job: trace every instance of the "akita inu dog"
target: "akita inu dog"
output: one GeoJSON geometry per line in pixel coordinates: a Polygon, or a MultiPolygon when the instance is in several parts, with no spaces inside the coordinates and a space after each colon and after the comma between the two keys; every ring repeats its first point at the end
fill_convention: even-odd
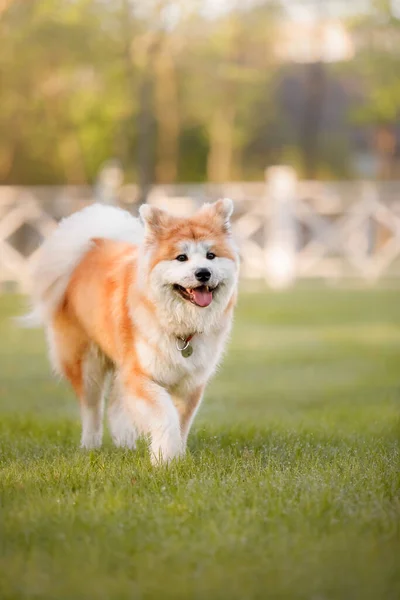
{"type": "Polygon", "coordinates": [[[81,446],[87,448],[99,446],[102,440],[104,397],[110,380],[108,415],[111,434],[116,445],[134,447],[137,434],[149,435],[152,462],[167,461],[184,452],[190,427],[201,400],[207,382],[219,362],[231,326],[237,291],[239,259],[230,231],[230,218],[233,208],[231,200],[225,199],[204,206],[191,218],[179,218],[150,205],[142,205],[139,220],[121,209],[95,204],[63,220],[55,231],[43,244],[33,279],[34,313],[39,316],[46,329],[51,361],[56,371],[70,381],[80,401],[82,424],[81,446]]]}

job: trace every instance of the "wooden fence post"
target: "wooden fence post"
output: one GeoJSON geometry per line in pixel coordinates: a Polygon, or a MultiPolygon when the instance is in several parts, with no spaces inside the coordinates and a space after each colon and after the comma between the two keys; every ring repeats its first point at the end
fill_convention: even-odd
{"type": "Polygon", "coordinates": [[[123,171],[118,160],[111,159],[111,160],[105,162],[99,172],[96,183],[95,192],[96,201],[103,204],[116,205],[118,204],[119,194],[120,189],[123,182],[123,171]]]}
{"type": "Polygon", "coordinates": [[[278,288],[288,287],[295,281],[296,273],[297,231],[295,213],[295,205],[297,189],[297,178],[295,170],[286,166],[277,166],[266,169],[266,192],[265,201],[266,223],[265,276],[268,283],[271,287],[278,288]]]}

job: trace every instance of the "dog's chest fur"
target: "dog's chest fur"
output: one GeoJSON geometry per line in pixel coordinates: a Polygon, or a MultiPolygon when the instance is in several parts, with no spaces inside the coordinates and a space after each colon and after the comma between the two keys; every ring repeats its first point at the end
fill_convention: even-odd
{"type": "Polygon", "coordinates": [[[213,333],[203,334],[195,334],[190,343],[193,349],[192,356],[184,357],[177,347],[177,338],[173,336],[160,336],[156,345],[150,344],[143,339],[136,341],[136,352],[142,368],[151,375],[152,379],[170,391],[190,388],[206,382],[215,369],[219,361],[228,331],[228,324],[223,328],[213,333]]]}
{"type": "MultiPolygon", "coordinates": [[[[163,306],[160,298],[156,315],[151,316],[145,306],[140,302],[131,308],[130,316],[135,333],[134,338],[135,350],[140,367],[157,383],[170,391],[181,389],[189,390],[193,387],[201,384],[205,384],[214,371],[220,359],[231,326],[232,318],[231,312],[223,314],[217,302],[206,312],[198,313],[199,308],[195,312],[192,306],[186,306],[186,312],[180,313],[172,306],[163,306]],[[183,338],[193,334],[190,344],[193,349],[191,356],[185,357],[177,347],[178,338],[183,338]]],[[[182,347],[182,339],[180,339],[178,344],[182,347]]]]}

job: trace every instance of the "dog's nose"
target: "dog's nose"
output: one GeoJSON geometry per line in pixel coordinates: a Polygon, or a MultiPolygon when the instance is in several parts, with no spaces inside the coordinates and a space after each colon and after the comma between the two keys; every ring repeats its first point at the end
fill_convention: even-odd
{"type": "Polygon", "coordinates": [[[211,273],[208,269],[204,268],[202,268],[195,271],[195,276],[197,280],[203,283],[208,282],[211,277],[211,273]]]}

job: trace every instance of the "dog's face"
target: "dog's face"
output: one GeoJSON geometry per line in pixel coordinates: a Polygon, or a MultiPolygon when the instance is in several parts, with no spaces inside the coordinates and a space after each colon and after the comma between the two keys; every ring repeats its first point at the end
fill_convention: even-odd
{"type": "Polygon", "coordinates": [[[231,237],[229,221],[233,207],[231,200],[225,199],[212,204],[206,204],[193,216],[186,219],[174,217],[157,208],[146,205],[141,207],[140,213],[145,225],[145,248],[148,259],[148,268],[151,288],[158,302],[163,302],[182,320],[203,320],[206,315],[211,316],[225,308],[236,286],[238,269],[238,255],[231,237]],[[200,315],[204,310],[206,314],[200,315]]]}

